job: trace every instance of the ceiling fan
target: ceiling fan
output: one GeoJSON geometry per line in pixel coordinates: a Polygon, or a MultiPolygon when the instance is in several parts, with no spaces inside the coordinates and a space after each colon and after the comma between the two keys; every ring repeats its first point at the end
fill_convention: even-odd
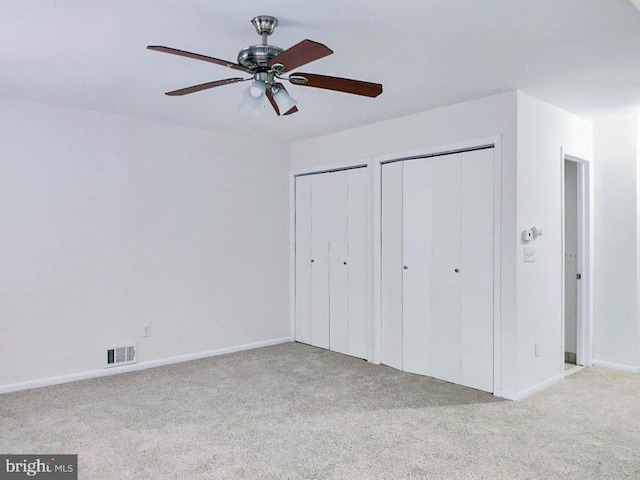
{"type": "Polygon", "coordinates": [[[251,86],[245,89],[240,109],[257,116],[268,99],[277,115],[289,115],[298,111],[295,100],[289,95],[282,82],[287,81],[294,85],[312,87],[370,97],[376,97],[382,93],[382,84],[363,81],[301,72],[288,73],[296,68],[334,53],[323,44],[306,39],[286,50],[267,44],[267,39],[273,32],[278,20],[271,16],[256,16],[251,21],[262,38],[262,44],[245,47],[238,54],[237,63],[163,46],[147,46],[148,49],[217,64],[251,75],[246,78],[235,77],[206,83],[168,92],[168,96],[180,96],[197,92],[216,87],[252,80],[251,86]]]}

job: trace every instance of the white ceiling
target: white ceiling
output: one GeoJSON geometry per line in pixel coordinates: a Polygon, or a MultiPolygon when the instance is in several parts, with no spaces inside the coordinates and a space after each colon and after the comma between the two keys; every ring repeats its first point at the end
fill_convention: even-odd
{"type": "Polygon", "coordinates": [[[5,96],[101,110],[239,134],[273,138],[286,141],[314,136],[518,88],[585,117],[621,110],[640,112],[640,12],[627,0],[364,0],[311,2],[295,0],[248,0],[234,1],[202,0],[125,0],[89,1],[3,0],[0,18],[0,92],[5,96]],[[276,16],[281,21],[268,42],[286,49],[305,37],[326,44],[336,53],[297,70],[381,82],[385,91],[377,100],[293,85],[288,90],[299,102],[300,113],[279,119],[269,110],[256,120],[237,111],[245,84],[230,85],[182,97],[166,97],[162,92],[237,75],[236,71],[219,66],[146,50],[148,44],[164,45],[234,61],[240,48],[261,42],[249,20],[258,13],[276,16]]]}

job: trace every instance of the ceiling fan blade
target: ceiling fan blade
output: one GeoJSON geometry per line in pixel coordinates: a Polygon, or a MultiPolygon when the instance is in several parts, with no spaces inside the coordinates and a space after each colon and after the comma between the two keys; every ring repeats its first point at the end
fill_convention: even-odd
{"type": "Polygon", "coordinates": [[[383,89],[382,84],[329,76],[296,72],[289,76],[294,78],[290,82],[296,85],[319,88],[370,97],[376,97],[382,93],[383,89]],[[307,82],[302,82],[296,81],[294,77],[303,77],[307,79],[307,82]]]}
{"type": "Polygon", "coordinates": [[[208,62],[238,70],[243,71],[248,73],[252,73],[252,71],[244,66],[220,59],[203,55],[172,48],[163,46],[147,46],[147,49],[194,59],[208,62]]]}
{"type": "Polygon", "coordinates": [[[212,88],[229,84],[241,82],[245,80],[241,78],[231,78],[227,79],[221,80],[206,83],[172,91],[166,93],[166,95],[171,96],[180,96],[201,91],[212,88]]]}
{"type": "Polygon", "coordinates": [[[268,62],[268,66],[271,67],[276,64],[280,64],[284,65],[283,72],[289,71],[296,68],[329,55],[334,52],[325,45],[306,39],[286,50],[275,57],[268,62]]]}
{"type": "MultiPolygon", "coordinates": [[[[274,110],[278,116],[282,116],[272,94],[271,89],[267,88],[266,93],[267,97],[274,110]]],[[[295,113],[299,111],[297,107],[295,105],[294,107],[287,111],[284,115],[289,115],[295,113]]],[[[280,83],[275,84],[286,91],[285,87],[280,83]]]]}

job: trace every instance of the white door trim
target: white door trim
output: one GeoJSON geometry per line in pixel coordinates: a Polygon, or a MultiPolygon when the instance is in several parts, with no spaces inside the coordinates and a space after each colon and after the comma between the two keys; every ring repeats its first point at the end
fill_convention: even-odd
{"type": "Polygon", "coordinates": [[[373,319],[373,355],[370,361],[377,364],[381,364],[381,333],[382,321],[381,316],[382,304],[382,251],[381,247],[382,235],[381,213],[382,209],[381,168],[384,163],[406,160],[415,157],[420,157],[458,152],[493,146],[494,150],[494,346],[494,370],[493,374],[494,384],[494,393],[501,392],[501,230],[501,215],[502,207],[501,194],[502,176],[501,172],[502,160],[502,136],[495,136],[436,146],[426,147],[422,149],[377,156],[373,157],[372,167],[373,171],[373,268],[372,272],[374,292],[373,319]]]}
{"type": "MultiPolygon", "coordinates": [[[[295,286],[295,261],[296,257],[295,238],[295,193],[296,177],[306,175],[325,173],[356,168],[366,168],[368,173],[369,178],[371,178],[371,167],[372,163],[370,158],[356,160],[294,170],[289,172],[289,242],[290,246],[289,265],[290,301],[290,340],[295,342],[295,299],[296,295],[295,286]]],[[[373,345],[369,345],[367,355],[367,360],[372,361],[373,357],[373,345]]],[[[373,326],[371,320],[368,323],[367,337],[372,338],[373,326]]],[[[369,230],[370,252],[371,250],[372,224],[370,219],[369,224],[369,230]]],[[[371,219],[371,202],[369,202],[369,216],[371,219]]],[[[373,312],[373,305],[370,305],[370,312],[373,312]]],[[[373,295],[370,295],[371,301],[373,303],[373,295]]]]}
{"type": "Polygon", "coordinates": [[[593,263],[593,178],[590,161],[571,154],[565,147],[561,147],[561,227],[562,231],[561,266],[562,303],[561,308],[561,336],[562,354],[560,371],[564,371],[565,319],[565,262],[564,258],[565,250],[565,167],[565,161],[572,161],[578,165],[578,244],[577,267],[582,276],[577,286],[577,364],[587,366],[593,366],[593,271],[592,267],[593,263]]]}

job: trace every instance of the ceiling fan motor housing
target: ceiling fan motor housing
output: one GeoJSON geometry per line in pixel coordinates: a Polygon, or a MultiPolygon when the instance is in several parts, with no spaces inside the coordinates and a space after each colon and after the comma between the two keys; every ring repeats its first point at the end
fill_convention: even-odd
{"type": "Polygon", "coordinates": [[[267,63],[284,51],[282,49],[272,45],[255,45],[253,46],[246,47],[239,51],[237,59],[237,63],[250,69],[255,69],[259,71],[269,69],[267,63]]]}

